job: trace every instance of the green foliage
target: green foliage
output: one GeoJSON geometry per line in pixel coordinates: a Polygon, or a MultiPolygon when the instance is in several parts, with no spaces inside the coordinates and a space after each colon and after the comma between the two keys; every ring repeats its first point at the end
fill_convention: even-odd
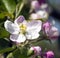
{"type": "Polygon", "coordinates": [[[42,47],[42,51],[45,51],[52,50],[52,45],[51,47],[52,42],[51,44],[48,40],[40,40],[42,41],[38,41],[36,44],[36,42],[32,44],[35,46],[37,46],[37,45],[42,47]]]}
{"type": "Polygon", "coordinates": [[[5,38],[9,37],[9,34],[4,28],[0,27],[0,38],[5,38]]]}
{"type": "Polygon", "coordinates": [[[16,6],[16,4],[14,0],[1,0],[9,13],[12,13],[10,14],[14,13],[16,6]]]}
{"type": "Polygon", "coordinates": [[[22,54],[20,49],[16,49],[15,51],[9,54],[8,54],[7,58],[27,58],[27,57],[23,52],[22,54]]]}
{"type": "Polygon", "coordinates": [[[10,47],[8,46],[12,44],[8,41],[2,38],[0,38],[0,54],[3,53],[5,53],[13,50],[17,47],[14,46],[10,47]]]}
{"type": "Polygon", "coordinates": [[[31,56],[34,55],[34,51],[33,50],[28,50],[27,55],[27,56],[31,56]]]}

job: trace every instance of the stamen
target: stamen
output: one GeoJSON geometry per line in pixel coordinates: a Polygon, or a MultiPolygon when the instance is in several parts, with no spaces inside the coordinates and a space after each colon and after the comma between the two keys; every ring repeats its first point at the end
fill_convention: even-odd
{"type": "Polygon", "coordinates": [[[27,27],[25,26],[27,25],[21,24],[20,27],[20,33],[25,33],[27,27]]]}

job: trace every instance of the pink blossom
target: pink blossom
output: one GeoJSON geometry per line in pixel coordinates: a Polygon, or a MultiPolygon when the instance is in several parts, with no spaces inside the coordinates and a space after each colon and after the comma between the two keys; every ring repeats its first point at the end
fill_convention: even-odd
{"type": "Polygon", "coordinates": [[[54,58],[54,54],[53,51],[50,51],[46,52],[46,58],[54,58]]]}
{"type": "Polygon", "coordinates": [[[49,22],[45,22],[43,25],[43,28],[46,34],[48,35],[51,28],[51,24],[49,22]]]}
{"type": "Polygon", "coordinates": [[[57,39],[59,35],[58,29],[54,26],[52,26],[49,22],[45,22],[43,25],[43,29],[45,33],[49,38],[50,39],[57,39]]]}
{"type": "Polygon", "coordinates": [[[41,47],[37,46],[34,46],[29,49],[32,50],[33,50],[35,54],[36,55],[40,55],[41,53],[41,47]]]}
{"type": "Polygon", "coordinates": [[[37,1],[32,1],[31,4],[31,8],[35,10],[40,8],[39,2],[37,1]]]}

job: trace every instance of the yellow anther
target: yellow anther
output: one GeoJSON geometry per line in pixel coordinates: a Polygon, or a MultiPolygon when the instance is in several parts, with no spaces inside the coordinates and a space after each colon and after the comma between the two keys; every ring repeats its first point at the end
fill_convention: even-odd
{"type": "Polygon", "coordinates": [[[25,32],[27,27],[25,26],[27,25],[22,24],[21,26],[20,24],[20,29],[21,33],[24,33],[25,32]]]}

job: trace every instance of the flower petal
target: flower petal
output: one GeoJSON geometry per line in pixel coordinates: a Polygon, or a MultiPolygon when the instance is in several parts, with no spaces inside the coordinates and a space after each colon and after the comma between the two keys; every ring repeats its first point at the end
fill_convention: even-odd
{"type": "Polygon", "coordinates": [[[48,21],[44,23],[43,26],[43,31],[48,35],[50,30],[52,26],[50,22],[48,22],[48,21]]]}
{"type": "Polygon", "coordinates": [[[42,22],[39,20],[34,20],[30,22],[27,24],[27,32],[31,31],[29,32],[33,31],[38,32],[41,30],[42,22]]]}
{"type": "Polygon", "coordinates": [[[25,20],[24,15],[23,17],[22,15],[18,17],[14,22],[15,24],[19,24],[23,22],[25,20]]]}
{"type": "Polygon", "coordinates": [[[53,26],[52,25],[51,31],[50,29],[49,35],[51,39],[58,39],[59,33],[57,28],[53,26]]]}
{"type": "Polygon", "coordinates": [[[31,40],[36,39],[39,37],[39,33],[33,31],[31,32],[26,34],[27,39],[31,40]]]}
{"type": "Polygon", "coordinates": [[[45,10],[41,10],[36,13],[40,16],[41,19],[47,19],[48,18],[48,14],[45,10]]]}
{"type": "Polygon", "coordinates": [[[17,34],[14,34],[10,35],[10,40],[14,42],[16,42],[17,39],[19,35],[17,34]]]}
{"type": "Polygon", "coordinates": [[[31,8],[34,9],[39,9],[40,7],[39,2],[37,1],[32,1],[31,4],[31,8]]]}
{"type": "Polygon", "coordinates": [[[25,41],[26,39],[26,37],[22,34],[16,34],[18,35],[14,34],[10,36],[10,40],[16,42],[17,43],[21,43],[25,41]]]}
{"type": "Polygon", "coordinates": [[[4,28],[5,26],[6,30],[12,34],[18,34],[19,32],[19,27],[10,21],[8,20],[7,19],[5,23],[4,24],[4,28]]]}
{"type": "Polygon", "coordinates": [[[34,20],[39,19],[40,19],[40,16],[38,14],[34,13],[33,12],[30,16],[30,19],[34,20]]]}
{"type": "Polygon", "coordinates": [[[33,46],[29,49],[32,50],[33,50],[35,54],[36,55],[40,55],[41,53],[41,49],[42,51],[41,47],[37,46],[33,46]]]}
{"type": "Polygon", "coordinates": [[[52,51],[47,51],[46,54],[46,58],[54,58],[54,52],[52,51]]]}

